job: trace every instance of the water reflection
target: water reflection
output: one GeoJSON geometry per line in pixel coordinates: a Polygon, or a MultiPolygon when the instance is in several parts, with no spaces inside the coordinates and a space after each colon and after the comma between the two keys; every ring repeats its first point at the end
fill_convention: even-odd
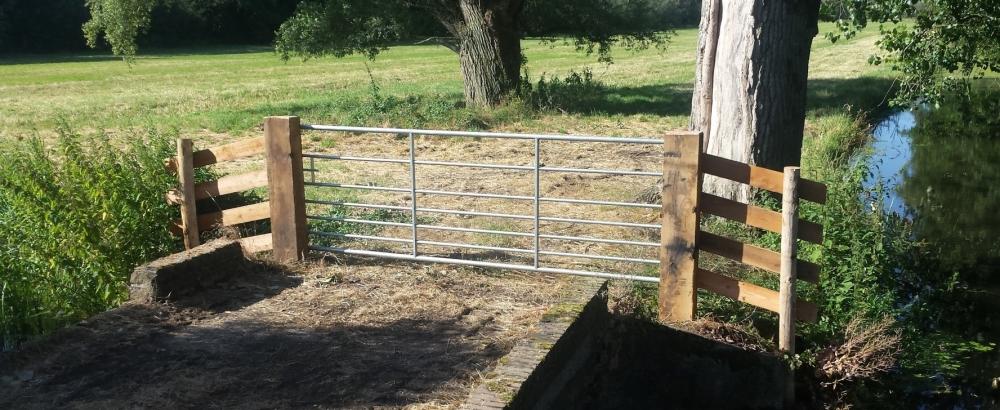
{"type": "Polygon", "coordinates": [[[870,160],[873,177],[867,182],[870,186],[881,180],[887,189],[886,209],[912,218],[917,238],[934,244],[952,264],[969,266],[1000,258],[1000,134],[1000,91],[990,88],[975,92],[971,99],[956,99],[934,109],[927,108],[896,113],[877,125],[874,131],[874,153],[870,160]]]}
{"type": "Polygon", "coordinates": [[[878,182],[888,187],[886,200],[884,204],[886,210],[903,215],[907,214],[907,209],[903,201],[896,193],[896,189],[903,181],[907,166],[912,156],[910,132],[916,123],[914,112],[909,111],[901,111],[891,115],[877,124],[873,131],[873,140],[871,144],[873,154],[869,161],[869,168],[873,175],[865,181],[866,189],[871,190],[878,182]]]}
{"type": "MultiPolygon", "coordinates": [[[[904,216],[912,222],[914,239],[926,244],[933,258],[922,262],[921,275],[954,274],[967,285],[967,298],[954,299],[968,305],[963,314],[948,321],[968,340],[1000,343],[1000,321],[996,320],[1000,307],[1000,86],[979,87],[969,99],[953,99],[935,107],[895,113],[876,126],[869,165],[871,176],[866,183],[868,188],[883,184],[885,210],[904,216]]],[[[963,367],[963,373],[971,386],[981,386],[1000,374],[1000,350],[973,356],[963,367]]]]}

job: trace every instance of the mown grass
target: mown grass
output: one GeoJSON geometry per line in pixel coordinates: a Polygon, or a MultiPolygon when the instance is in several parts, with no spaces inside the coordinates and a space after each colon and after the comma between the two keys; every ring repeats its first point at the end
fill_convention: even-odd
{"type": "MultiPolygon", "coordinates": [[[[551,47],[533,39],[522,42],[528,61],[526,71],[535,80],[590,68],[595,80],[606,86],[599,97],[562,109],[551,109],[536,115],[527,115],[523,109],[496,113],[461,109],[462,87],[456,55],[443,47],[426,45],[393,47],[371,62],[360,56],[283,62],[267,47],[253,47],[146,52],[131,66],[102,54],[16,57],[0,60],[0,136],[23,136],[38,131],[49,135],[60,119],[75,129],[121,129],[137,126],[173,127],[185,133],[223,133],[231,139],[255,132],[263,116],[295,114],[312,123],[369,123],[411,121],[413,111],[423,114],[416,125],[464,128],[517,128],[554,131],[585,131],[620,134],[646,134],[687,125],[697,32],[692,29],[679,30],[665,51],[649,50],[638,52],[616,50],[614,65],[597,64],[596,58],[575,52],[572,46],[551,47]],[[381,116],[365,114],[373,77],[383,95],[401,100],[394,115],[381,116]]],[[[878,34],[871,30],[850,41],[833,44],[819,37],[815,40],[811,66],[810,108],[817,114],[840,110],[845,103],[870,107],[881,100],[889,86],[885,69],[865,64],[878,34]]],[[[832,30],[832,26],[822,25],[821,32],[832,30]]]]}

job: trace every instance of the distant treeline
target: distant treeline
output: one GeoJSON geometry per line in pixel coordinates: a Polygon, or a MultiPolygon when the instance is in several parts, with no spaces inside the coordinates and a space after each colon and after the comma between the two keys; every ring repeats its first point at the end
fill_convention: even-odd
{"type": "MultiPolygon", "coordinates": [[[[146,47],[167,47],[221,44],[267,44],[272,41],[276,28],[293,13],[299,0],[176,0],[157,7],[154,11],[152,18],[156,23],[141,37],[140,44],[146,47]]],[[[35,53],[58,51],[79,51],[87,48],[81,29],[83,23],[89,19],[89,13],[84,0],[0,0],[0,52],[35,53]]]]}
{"type": "MultiPolygon", "coordinates": [[[[154,11],[152,18],[155,23],[139,40],[140,47],[172,47],[185,46],[270,44],[279,25],[292,15],[301,0],[171,0],[162,2],[154,11]]],[[[87,49],[81,29],[83,23],[89,19],[89,13],[84,0],[0,0],[0,53],[40,53],[60,51],[79,51],[87,49]]],[[[653,13],[662,16],[663,28],[697,26],[701,0],[647,0],[653,13]]],[[[423,16],[415,10],[414,23],[427,29],[426,36],[445,35],[430,16],[423,16]]]]}

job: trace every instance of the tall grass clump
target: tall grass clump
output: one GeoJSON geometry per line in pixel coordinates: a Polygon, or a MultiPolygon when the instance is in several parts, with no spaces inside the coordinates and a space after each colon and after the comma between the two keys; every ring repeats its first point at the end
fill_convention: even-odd
{"type": "Polygon", "coordinates": [[[166,228],[177,212],[163,201],[163,193],[173,185],[173,179],[161,162],[173,152],[170,138],[156,131],[142,133],[120,143],[102,133],[84,137],[64,126],[58,130],[58,137],[48,143],[36,138],[13,142],[0,153],[0,336],[6,349],[34,335],[39,335],[117,305],[126,300],[128,275],[136,265],[171,252],[178,247],[166,228]]]}
{"type": "Polygon", "coordinates": [[[521,99],[527,102],[529,106],[541,111],[554,111],[563,112],[570,111],[581,112],[596,111],[605,100],[608,87],[593,76],[591,68],[585,68],[580,72],[572,71],[564,77],[542,75],[537,82],[532,83],[527,73],[522,76],[519,93],[521,99]]]}

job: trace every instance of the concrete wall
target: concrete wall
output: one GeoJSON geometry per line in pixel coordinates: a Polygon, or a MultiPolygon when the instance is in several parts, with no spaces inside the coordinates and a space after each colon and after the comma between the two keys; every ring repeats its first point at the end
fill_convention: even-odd
{"type": "Polygon", "coordinates": [[[229,240],[216,240],[183,252],[177,253],[138,267],[132,273],[129,289],[130,301],[150,302],[167,300],[194,293],[235,275],[248,269],[249,264],[238,241],[229,240]]]}
{"type": "Polygon", "coordinates": [[[630,318],[614,317],[607,312],[606,293],[598,293],[521,387],[507,408],[521,409],[564,408],[633,409],[660,408],[683,409],[764,409],[781,408],[785,400],[784,384],[787,379],[787,369],[780,359],[772,355],[752,352],[669,327],[630,318]]]}

